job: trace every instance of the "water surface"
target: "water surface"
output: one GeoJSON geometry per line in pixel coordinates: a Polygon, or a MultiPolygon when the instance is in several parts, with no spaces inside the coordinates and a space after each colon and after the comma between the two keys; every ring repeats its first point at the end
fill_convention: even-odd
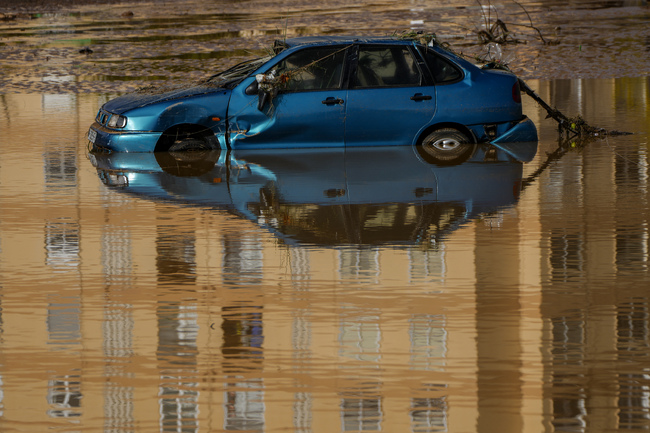
{"type": "MultiPolygon", "coordinates": [[[[648,156],[650,113],[650,82],[636,48],[644,34],[611,47],[631,46],[624,58],[635,59],[601,79],[589,59],[570,70],[570,60],[559,62],[553,80],[537,80],[532,62],[524,63],[529,84],[549,103],[570,115],[580,115],[596,126],[635,133],[587,141],[559,140],[554,122],[527,97],[524,109],[538,126],[540,138],[533,161],[519,162],[500,154],[452,167],[428,166],[411,148],[262,153],[215,153],[198,163],[152,155],[88,155],[86,135],[99,104],[135,86],[176,76],[169,65],[183,65],[190,78],[204,74],[192,57],[176,50],[177,21],[151,11],[128,32],[120,8],[71,14],[65,26],[57,15],[3,24],[3,74],[0,107],[0,429],[4,432],[46,431],[281,432],[381,431],[396,432],[603,432],[650,429],[649,379],[648,156]],[[104,37],[92,57],[78,57],[85,29],[104,37]],[[56,68],[8,53],[43,53],[60,62],[56,68]],[[140,45],[148,47],[141,59],[131,55],[140,45]]],[[[235,62],[251,46],[264,47],[292,6],[304,25],[289,25],[289,33],[345,30],[365,16],[381,30],[405,16],[404,7],[332,5],[306,14],[297,4],[274,13],[274,4],[236,3],[220,14],[208,7],[188,16],[186,35],[198,52],[217,53],[216,37],[227,40],[225,59],[235,62]],[[262,38],[245,34],[252,27],[262,29],[262,38]]],[[[643,5],[584,2],[556,13],[606,14],[631,26],[644,16],[643,5]]],[[[451,4],[445,9],[425,9],[430,15],[472,6],[451,4]]],[[[531,11],[543,16],[544,4],[526,3],[531,11]]]]}
{"type": "Polygon", "coordinates": [[[562,109],[582,115],[593,123],[636,133],[571,145],[559,153],[556,126],[529,100],[527,110],[541,131],[534,161],[474,161],[455,167],[429,167],[409,148],[313,152],[319,155],[218,154],[209,165],[172,171],[169,162],[151,155],[87,155],[85,133],[103,96],[92,94],[16,94],[2,95],[0,185],[1,364],[2,431],[78,430],[147,431],[485,431],[595,431],[647,427],[648,285],[648,79],[533,82],[540,94],[562,109]]]}

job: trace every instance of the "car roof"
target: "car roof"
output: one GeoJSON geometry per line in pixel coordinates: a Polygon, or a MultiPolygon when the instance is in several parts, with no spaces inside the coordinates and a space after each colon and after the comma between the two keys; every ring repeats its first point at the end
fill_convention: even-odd
{"type": "Polygon", "coordinates": [[[408,43],[409,40],[401,38],[389,36],[302,36],[304,37],[299,37],[282,40],[276,40],[273,48],[276,54],[285,49],[301,46],[312,45],[349,44],[358,43],[383,44],[401,44],[408,43]]]}

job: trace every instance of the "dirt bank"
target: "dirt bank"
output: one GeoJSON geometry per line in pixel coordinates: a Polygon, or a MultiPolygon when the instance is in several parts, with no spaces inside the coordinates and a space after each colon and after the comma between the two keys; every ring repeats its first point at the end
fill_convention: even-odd
{"type": "Polygon", "coordinates": [[[9,14],[0,24],[0,92],[125,92],[145,86],[200,79],[246,58],[265,53],[277,37],[322,34],[388,35],[398,30],[432,32],[456,50],[474,56],[484,52],[484,46],[477,44],[477,34],[487,22],[497,17],[508,25],[513,43],[502,45],[503,58],[517,74],[526,79],[608,78],[650,76],[650,11],[645,0],[578,0],[572,2],[524,0],[514,3],[507,0],[489,13],[474,0],[443,0],[434,7],[428,4],[397,4],[388,0],[366,0],[350,5],[346,0],[314,1],[309,0],[208,2],[201,0],[132,0],[121,2],[106,0],[0,0],[0,11],[9,14]]]}
{"type": "MultiPolygon", "coordinates": [[[[130,0],[127,2],[121,2],[113,0],[0,0],[0,13],[26,13],[51,12],[61,11],[63,9],[73,9],[81,6],[96,5],[119,4],[136,4],[145,2],[152,3],[156,3],[156,0],[130,0]]],[[[164,0],[158,0],[160,4],[164,0]]]]}

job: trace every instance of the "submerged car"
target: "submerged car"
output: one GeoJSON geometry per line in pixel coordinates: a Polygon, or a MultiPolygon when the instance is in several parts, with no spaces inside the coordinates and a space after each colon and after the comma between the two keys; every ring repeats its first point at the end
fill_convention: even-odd
{"type": "Polygon", "coordinates": [[[175,89],[145,89],[113,99],[101,107],[87,135],[94,149],[118,152],[151,152],[202,149],[261,149],[414,145],[426,161],[444,164],[462,162],[470,157],[479,142],[489,142],[497,147],[509,143],[537,141],[537,131],[532,121],[523,115],[519,80],[513,73],[496,68],[478,67],[435,43],[423,44],[416,40],[397,37],[357,37],[323,36],[294,38],[274,43],[274,55],[245,62],[194,85],[175,89]]]}

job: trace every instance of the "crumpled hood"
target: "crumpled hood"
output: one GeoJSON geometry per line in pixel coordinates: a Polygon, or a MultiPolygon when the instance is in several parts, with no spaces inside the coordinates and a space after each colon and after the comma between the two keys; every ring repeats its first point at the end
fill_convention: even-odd
{"type": "Polygon", "coordinates": [[[223,92],[227,92],[228,90],[211,85],[199,85],[191,87],[186,87],[170,90],[166,90],[170,87],[164,87],[141,90],[118,97],[105,103],[103,107],[106,111],[117,114],[121,114],[134,109],[157,103],[185,98],[195,96],[204,95],[223,92]]]}

